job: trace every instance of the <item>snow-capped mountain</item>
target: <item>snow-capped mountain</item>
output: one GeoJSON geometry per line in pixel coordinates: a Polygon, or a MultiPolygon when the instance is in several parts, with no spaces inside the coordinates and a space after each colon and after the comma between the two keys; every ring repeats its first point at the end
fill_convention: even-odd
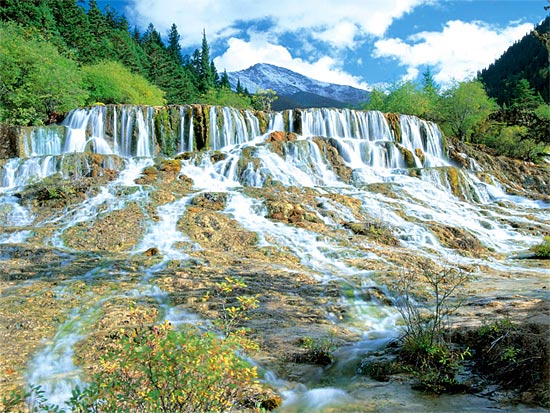
{"type": "Polygon", "coordinates": [[[336,107],[356,106],[368,99],[369,95],[368,91],[349,86],[318,81],[284,68],[269,64],[259,63],[244,70],[228,73],[231,86],[234,90],[238,82],[251,93],[255,93],[259,89],[273,89],[281,97],[273,104],[273,109],[278,110],[295,107],[331,106],[336,107]]]}

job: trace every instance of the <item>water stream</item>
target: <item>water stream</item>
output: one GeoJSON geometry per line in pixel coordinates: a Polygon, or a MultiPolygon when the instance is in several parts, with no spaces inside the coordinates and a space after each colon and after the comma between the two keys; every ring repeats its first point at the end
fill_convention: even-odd
{"type": "MultiPolygon", "coordinates": [[[[470,234],[496,254],[508,255],[521,252],[540,241],[538,234],[550,231],[550,204],[507,195],[499,184],[480,182],[473,171],[458,168],[446,157],[438,125],[408,115],[399,117],[401,128],[398,138],[382,113],[347,110],[317,109],[271,113],[263,120],[255,112],[215,107],[207,109],[209,126],[205,142],[200,143],[196,107],[172,107],[171,118],[176,120],[171,135],[155,136],[155,109],[126,106],[79,109],[70,113],[61,127],[36,129],[25,135],[25,157],[7,160],[0,172],[0,245],[18,245],[32,242],[35,230],[52,226],[56,228],[41,244],[75,256],[79,253],[66,246],[63,236],[74,225],[94,222],[133,203],[139,205],[146,217],[143,235],[135,246],[116,255],[129,261],[151,249],[158,249],[159,260],[137,270],[139,280],[130,291],[110,291],[102,297],[88,296],[75,307],[53,337],[29,362],[26,378],[29,383],[41,385],[50,403],[63,404],[74,386],[82,383],[82,371],[73,363],[74,347],[97,318],[102,303],[123,295],[154,298],[165,317],[175,325],[199,320],[190,310],[172,305],[167,295],[154,281],[172,263],[191,265],[190,255],[205,248],[180,229],[178,221],[187,213],[191,201],[200,194],[225,193],[228,199],[219,213],[238,223],[239,227],[257,235],[257,248],[272,248],[294,256],[300,269],[319,284],[341,284],[340,306],[347,309],[347,319],[330,318],[330,322],[354,332],[360,339],[336,353],[337,362],[325,373],[330,379],[329,385],[292,382],[267,371],[265,380],[278,388],[285,400],[278,412],[333,411],[452,411],[493,411],[499,408],[496,402],[464,396],[428,398],[396,383],[382,384],[355,377],[338,380],[338,371],[348,370],[364,354],[375,350],[399,334],[397,311],[390,305],[364,298],[364,291],[375,287],[387,292],[386,286],[375,284],[372,271],[355,264],[361,260],[392,267],[386,251],[366,241],[354,244],[344,222],[360,222],[367,217],[392,228],[401,248],[414,254],[446,261],[451,265],[470,264],[513,274],[544,274],[545,269],[532,269],[504,259],[466,256],[443,244],[432,229],[434,225],[457,228],[470,234]],[[40,219],[18,195],[26,186],[60,173],[65,178],[90,175],[85,162],[74,162],[74,156],[85,152],[101,156],[103,168],[118,169],[118,176],[93,195],[51,217],[40,219]],[[145,169],[152,166],[167,140],[173,139],[176,153],[188,153],[180,158],[178,179],[189,178],[193,181],[191,195],[173,195],[174,199],[159,206],[154,205],[154,184],[135,184],[145,169]],[[271,189],[309,195],[300,205],[326,230],[318,232],[312,227],[296,225],[269,217],[269,201],[261,197],[271,189]],[[266,144],[270,131],[298,132],[298,140],[266,144]],[[386,190],[369,191],[374,184],[386,190]],[[535,231],[522,230],[522,226],[536,227],[535,231]],[[300,119],[300,129],[295,131],[296,119],[300,119]],[[122,159],[122,166],[116,166],[116,159],[122,159]]],[[[101,277],[114,281],[127,275],[113,264],[104,264],[62,283],[53,291],[58,294],[72,282],[101,277]]]]}

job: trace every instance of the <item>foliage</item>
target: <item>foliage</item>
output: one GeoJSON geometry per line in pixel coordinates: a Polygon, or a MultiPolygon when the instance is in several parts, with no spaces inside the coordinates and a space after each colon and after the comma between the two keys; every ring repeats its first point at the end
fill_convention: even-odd
{"type": "Polygon", "coordinates": [[[239,402],[243,388],[256,382],[257,371],[237,355],[238,343],[230,338],[221,340],[211,333],[205,333],[189,327],[177,332],[172,330],[168,322],[149,329],[141,328],[122,338],[120,345],[103,357],[100,363],[100,370],[94,377],[89,387],[77,393],[73,400],[78,411],[113,412],[193,412],[197,411],[212,412],[226,411],[239,402]]]}
{"type": "Polygon", "coordinates": [[[201,103],[214,105],[221,106],[228,106],[240,109],[246,109],[252,106],[250,98],[242,94],[238,94],[233,92],[227,88],[221,88],[217,89],[211,89],[197,99],[197,103],[201,103]]]}
{"type": "Polygon", "coordinates": [[[462,299],[459,295],[459,289],[471,278],[470,274],[457,268],[449,267],[437,269],[429,261],[425,261],[420,264],[420,272],[404,271],[398,281],[396,288],[396,306],[404,321],[404,334],[402,338],[403,344],[401,351],[401,357],[418,380],[422,389],[437,393],[454,390],[460,387],[456,379],[456,374],[460,369],[462,361],[471,354],[469,350],[459,351],[451,348],[445,339],[445,334],[448,327],[449,317],[462,305],[462,299]],[[425,283],[428,290],[429,299],[425,301],[419,300],[413,292],[419,283],[425,283]]]}
{"type": "Polygon", "coordinates": [[[300,363],[311,363],[323,366],[331,364],[334,360],[332,353],[336,350],[336,345],[333,337],[314,338],[309,336],[301,337],[300,343],[301,347],[307,351],[303,354],[299,354],[295,356],[294,361],[300,363]]]}
{"type": "Polygon", "coordinates": [[[537,258],[546,258],[546,259],[550,258],[550,236],[545,236],[543,240],[540,244],[533,246],[529,249],[534,253],[537,258]]]}
{"type": "Polygon", "coordinates": [[[532,88],[528,80],[522,77],[518,82],[515,88],[512,96],[511,105],[512,108],[517,108],[523,110],[533,110],[537,109],[540,105],[544,104],[542,97],[532,88]]]}
{"type": "Polygon", "coordinates": [[[472,81],[459,83],[445,92],[443,96],[441,107],[441,115],[443,119],[442,126],[443,130],[449,135],[453,135],[464,141],[469,141],[472,134],[476,127],[490,115],[497,107],[496,103],[488,97],[482,84],[478,81],[472,81]]]}
{"type": "Polygon", "coordinates": [[[550,345],[548,341],[547,326],[543,324],[529,323],[519,324],[506,319],[499,319],[483,325],[478,329],[471,332],[466,336],[467,344],[472,346],[475,356],[474,360],[476,370],[505,388],[510,388],[530,392],[532,400],[548,407],[550,401],[550,390],[548,386],[550,378],[550,345]]]}
{"type": "Polygon", "coordinates": [[[242,106],[251,107],[252,103],[237,95],[232,98],[227,75],[220,77],[209,53],[209,46],[204,32],[201,47],[190,56],[182,56],[179,44],[180,36],[174,23],[171,27],[165,45],[159,33],[151,23],[143,35],[136,29],[130,32],[127,20],[108,7],[104,13],[99,8],[96,0],[89,0],[87,9],[76,0],[57,0],[29,1],[5,0],[0,5],[0,121],[24,125],[52,120],[53,116],[90,102],[121,102],[157,105],[165,99],[167,104],[182,104],[195,103],[200,96],[203,101],[210,98],[234,102],[242,106]],[[225,88],[220,97],[209,91],[225,88]],[[116,64],[125,66],[123,71],[116,70],[116,64]],[[90,87],[90,94],[83,86],[90,87]],[[162,98],[158,89],[165,93],[162,98]]]}
{"type": "Polygon", "coordinates": [[[541,95],[547,104],[550,98],[550,74],[548,40],[544,41],[548,38],[550,27],[550,17],[546,17],[534,30],[512,45],[493,63],[487,68],[478,73],[478,78],[486,87],[488,95],[493,98],[502,106],[510,106],[517,86],[521,79],[526,79],[536,92],[541,95]]]}
{"type": "Polygon", "coordinates": [[[87,103],[92,104],[96,102],[101,102],[107,104],[135,104],[162,105],[164,102],[163,95],[163,91],[151,84],[144,78],[140,75],[132,73],[124,66],[120,63],[111,61],[105,61],[92,65],[83,67],[82,70],[87,88],[90,94],[87,103]]]}
{"type": "Polygon", "coordinates": [[[380,90],[374,89],[371,93],[370,101],[363,108],[367,110],[379,110],[388,113],[400,113],[424,117],[431,111],[434,104],[430,102],[430,98],[424,92],[419,85],[410,81],[394,84],[387,94],[380,90]]]}
{"type": "Polygon", "coordinates": [[[535,114],[539,119],[549,121],[550,119],[550,105],[546,104],[540,104],[534,111],[535,114]]]}
{"type": "Polygon", "coordinates": [[[245,349],[250,350],[256,349],[256,344],[246,338],[247,331],[242,324],[248,320],[250,311],[258,307],[259,303],[258,295],[239,295],[235,296],[236,292],[241,290],[247,287],[246,283],[241,279],[235,277],[227,276],[223,281],[215,283],[212,292],[207,292],[203,298],[203,302],[210,302],[218,311],[218,316],[214,321],[214,326],[222,332],[225,337],[237,338],[240,343],[245,349]]]}
{"type": "Polygon", "coordinates": [[[528,130],[525,126],[510,126],[498,127],[491,133],[478,137],[478,142],[486,145],[496,150],[498,154],[520,159],[531,161],[536,161],[545,151],[546,147],[544,143],[535,141],[528,138],[528,130]]]}
{"type": "Polygon", "coordinates": [[[26,125],[46,122],[57,113],[64,112],[82,105],[87,97],[87,93],[82,87],[82,77],[75,62],[60,55],[53,45],[43,40],[37,34],[28,34],[18,26],[0,22],[0,120],[10,123],[26,125]]]}
{"type": "Polygon", "coordinates": [[[364,110],[378,110],[388,113],[399,113],[412,115],[433,120],[437,119],[437,113],[440,97],[440,89],[433,78],[429,68],[423,75],[423,80],[422,84],[410,81],[400,82],[392,85],[387,93],[380,89],[375,88],[371,92],[370,99],[368,103],[363,106],[364,110]]]}
{"type": "Polygon", "coordinates": [[[252,103],[254,108],[258,110],[267,111],[271,111],[271,106],[274,101],[278,99],[277,93],[271,89],[258,89],[252,97],[252,103]]]}

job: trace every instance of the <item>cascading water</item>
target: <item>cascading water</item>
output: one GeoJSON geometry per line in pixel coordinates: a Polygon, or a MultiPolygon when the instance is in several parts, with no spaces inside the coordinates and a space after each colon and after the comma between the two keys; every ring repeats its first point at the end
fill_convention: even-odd
{"type": "MultiPolygon", "coordinates": [[[[368,289],[388,290],[374,280],[377,272],[398,269],[391,248],[353,234],[349,224],[382,223],[393,231],[400,252],[448,261],[450,265],[473,264],[504,272],[538,273],[496,258],[470,257],[445,244],[435,229],[450,228],[470,234],[493,254],[512,254],[536,244],[538,232],[550,231],[549,204],[507,195],[499,186],[480,181],[473,172],[455,167],[445,154],[440,131],[435,124],[405,115],[398,117],[399,134],[382,113],[329,109],[312,109],[260,114],[246,110],[196,106],[163,108],[103,106],[75,110],[68,115],[62,127],[28,130],[23,151],[27,157],[7,160],[0,171],[0,229],[0,245],[36,244],[68,254],[75,260],[91,256],[103,264],[63,281],[63,285],[92,278],[112,281],[112,289],[86,304],[87,309],[70,311],[49,344],[29,362],[27,381],[47,387],[50,402],[61,403],[73,385],[81,383],[81,374],[72,359],[75,348],[108,300],[116,298],[152,299],[175,324],[188,319],[195,308],[171,305],[168,293],[155,284],[156,279],[174,272],[184,273],[195,265],[208,268],[212,259],[227,267],[218,271],[232,273],[231,263],[253,265],[258,256],[236,258],[232,246],[211,244],[226,221],[254,236],[254,250],[268,261],[265,266],[291,276],[298,273],[323,286],[337,285],[340,293],[328,301],[346,310],[342,320],[327,309],[326,323],[355,333],[355,342],[337,351],[338,361],[326,373],[334,385],[296,383],[267,374],[266,379],[279,388],[285,398],[280,412],[339,410],[361,412],[361,397],[375,395],[376,385],[360,391],[334,378],[368,352],[398,335],[398,314],[389,304],[364,298],[368,289]],[[67,181],[95,177],[91,163],[99,161],[104,174],[117,170],[118,176],[102,184],[94,193],[48,217],[30,204],[23,202],[25,187],[46,177],[60,176],[67,181]],[[143,232],[127,247],[116,247],[117,251],[99,251],[91,241],[67,246],[66,235],[75,228],[86,228],[82,236],[117,236],[94,226],[110,224],[131,204],[142,217],[143,232]],[[296,132],[285,141],[270,140],[271,132],[296,132]],[[65,396],[54,399],[56,381],[66,383],[65,396]],[[153,158],[178,153],[177,160],[161,165],[153,158]],[[141,256],[155,250],[160,257],[152,263],[139,261],[141,256]],[[131,275],[137,279],[127,291],[117,285],[120,280],[130,284],[131,275]],[[204,232],[204,239],[187,232],[195,226],[204,232]],[[41,366],[60,366],[56,371],[41,366]],[[523,226],[536,230],[517,230],[523,226]]],[[[413,394],[409,405],[431,409],[429,400],[417,400],[413,394]]],[[[478,411],[489,411],[494,406],[489,403],[477,405],[478,411]]]]}

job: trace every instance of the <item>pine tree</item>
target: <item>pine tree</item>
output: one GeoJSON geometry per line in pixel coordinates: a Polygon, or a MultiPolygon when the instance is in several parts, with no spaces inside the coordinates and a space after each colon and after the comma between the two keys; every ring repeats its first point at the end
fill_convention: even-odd
{"type": "Polygon", "coordinates": [[[243,88],[241,84],[240,79],[238,79],[236,89],[236,93],[239,94],[243,94],[244,92],[243,88]]]}
{"type": "Polygon", "coordinates": [[[178,32],[176,24],[172,24],[168,37],[168,45],[167,49],[176,64],[177,62],[178,66],[183,64],[183,60],[181,55],[180,36],[178,32]]]}
{"type": "Polygon", "coordinates": [[[429,66],[423,74],[423,80],[422,87],[424,92],[427,96],[432,97],[439,95],[440,89],[433,77],[430,67],[429,66]]]}
{"type": "Polygon", "coordinates": [[[206,39],[206,34],[204,29],[203,34],[201,49],[199,59],[200,59],[199,74],[199,92],[204,93],[210,89],[214,87],[214,80],[210,58],[209,46],[206,39]]]}
{"type": "Polygon", "coordinates": [[[522,78],[518,82],[514,90],[512,100],[512,108],[516,108],[522,110],[533,110],[543,104],[544,102],[540,94],[535,91],[531,86],[527,79],[522,78]]]}
{"type": "Polygon", "coordinates": [[[230,83],[228,75],[226,70],[224,68],[224,71],[221,76],[220,81],[220,88],[223,88],[230,89],[230,83]]]}

